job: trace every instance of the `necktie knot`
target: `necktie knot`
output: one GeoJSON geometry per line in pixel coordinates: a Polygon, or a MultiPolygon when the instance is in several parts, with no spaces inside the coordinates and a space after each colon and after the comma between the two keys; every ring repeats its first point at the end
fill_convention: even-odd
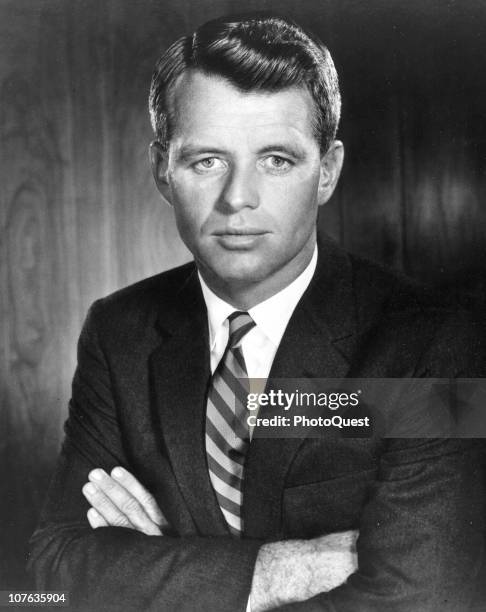
{"type": "Polygon", "coordinates": [[[235,348],[242,339],[256,324],[247,312],[236,311],[228,317],[229,327],[229,333],[228,348],[235,348]]]}

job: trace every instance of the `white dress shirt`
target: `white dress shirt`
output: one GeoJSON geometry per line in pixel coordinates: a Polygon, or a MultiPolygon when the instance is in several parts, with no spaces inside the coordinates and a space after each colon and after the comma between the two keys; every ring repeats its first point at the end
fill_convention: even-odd
{"type": "MultiPolygon", "coordinates": [[[[248,310],[250,316],[256,324],[242,339],[241,346],[249,378],[254,379],[267,379],[277,350],[290,318],[296,306],[309,284],[314,274],[317,262],[317,245],[310,262],[301,274],[289,285],[271,297],[248,310]]],[[[210,361],[211,373],[213,373],[222,357],[228,341],[229,329],[228,316],[233,313],[236,309],[216,295],[207,285],[200,274],[198,274],[208,314],[210,361]]],[[[246,612],[251,612],[250,597],[247,603],[246,612]]]]}
{"type": "MultiPolygon", "coordinates": [[[[311,260],[302,273],[289,285],[271,297],[255,306],[248,311],[256,325],[243,338],[241,346],[249,378],[267,378],[269,374],[275,355],[289,320],[296,306],[309,284],[314,274],[317,262],[317,247],[315,247],[311,260]]],[[[223,355],[228,341],[229,325],[227,319],[236,309],[216,295],[207,285],[198,272],[204,298],[208,313],[210,360],[211,372],[213,373],[223,355]]]]}

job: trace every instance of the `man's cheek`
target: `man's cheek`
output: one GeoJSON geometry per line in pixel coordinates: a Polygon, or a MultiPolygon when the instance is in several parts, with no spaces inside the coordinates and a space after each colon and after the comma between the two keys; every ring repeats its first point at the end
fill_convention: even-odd
{"type": "Polygon", "coordinates": [[[185,210],[175,209],[176,224],[181,238],[191,251],[191,246],[197,241],[197,237],[199,233],[199,224],[195,218],[185,210]]]}

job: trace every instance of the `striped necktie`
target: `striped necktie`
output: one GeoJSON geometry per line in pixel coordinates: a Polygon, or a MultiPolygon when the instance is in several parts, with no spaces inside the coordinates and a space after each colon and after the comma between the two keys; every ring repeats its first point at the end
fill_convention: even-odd
{"type": "Polygon", "coordinates": [[[206,449],[210,479],[220,506],[232,534],[240,537],[243,530],[241,512],[245,457],[250,441],[246,404],[248,375],[240,344],[243,338],[255,325],[248,313],[236,311],[229,316],[229,339],[224,353],[212,377],[208,392],[206,419],[206,449]]]}

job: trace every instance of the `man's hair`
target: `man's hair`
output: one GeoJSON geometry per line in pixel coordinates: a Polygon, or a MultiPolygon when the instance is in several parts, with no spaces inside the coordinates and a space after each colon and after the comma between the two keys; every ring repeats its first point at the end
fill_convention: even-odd
{"type": "Polygon", "coordinates": [[[170,46],[157,63],[152,79],[149,98],[149,110],[153,130],[158,141],[166,148],[172,136],[175,122],[173,103],[174,86],[179,76],[190,70],[197,70],[208,75],[218,75],[228,80],[232,85],[245,92],[276,92],[292,87],[306,87],[315,104],[313,130],[322,152],[326,152],[335,137],[339,121],[341,103],[337,74],[329,51],[319,40],[288,19],[261,14],[254,14],[238,18],[228,17],[210,21],[199,27],[192,36],[182,37],[170,46]]]}

